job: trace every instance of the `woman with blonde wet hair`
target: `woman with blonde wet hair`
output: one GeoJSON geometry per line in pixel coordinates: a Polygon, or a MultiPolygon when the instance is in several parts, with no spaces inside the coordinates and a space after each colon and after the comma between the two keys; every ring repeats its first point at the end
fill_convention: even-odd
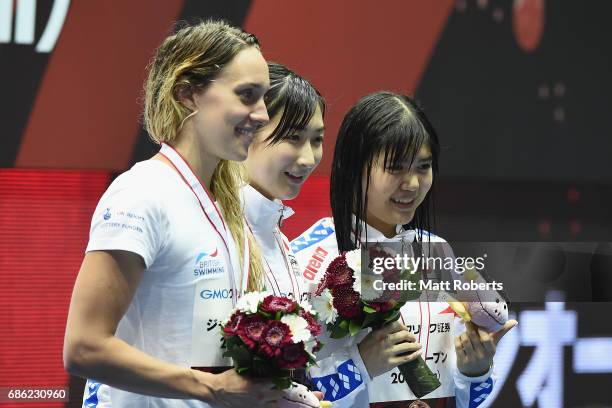
{"type": "Polygon", "coordinates": [[[246,231],[238,197],[239,177],[234,162],[244,160],[256,131],[269,121],[263,97],[269,87],[268,69],[255,36],[220,21],[208,21],[195,25],[187,25],[165,39],[150,65],[145,88],[145,126],[152,139],[161,145],[160,152],[150,159],[138,163],[117,178],[103,195],[93,215],[89,241],[71,300],[64,345],[64,364],[72,374],[93,379],[86,390],[85,406],[148,407],[263,406],[283,397],[268,380],[254,380],[237,374],[220,350],[218,323],[228,315],[243,289],[256,290],[263,288],[262,270],[256,245],[246,231]]]}

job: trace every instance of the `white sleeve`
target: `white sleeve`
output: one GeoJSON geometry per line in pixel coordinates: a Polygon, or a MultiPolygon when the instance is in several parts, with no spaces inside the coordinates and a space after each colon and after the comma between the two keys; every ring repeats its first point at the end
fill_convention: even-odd
{"type": "MultiPolygon", "coordinates": [[[[359,353],[357,346],[369,331],[364,330],[355,336],[350,336],[339,339],[332,339],[326,329],[319,338],[324,345],[321,351],[317,353],[317,366],[311,368],[309,373],[315,388],[324,394],[324,399],[332,402],[334,408],[345,407],[369,407],[369,401],[367,385],[371,380],[359,353]]],[[[292,249],[302,270],[303,275],[313,292],[326,270],[327,266],[338,254],[332,218],[325,218],[318,221],[311,227],[291,242],[292,249]]]]}
{"type": "Polygon", "coordinates": [[[493,365],[486,374],[478,377],[467,377],[455,369],[454,375],[456,398],[456,408],[483,408],[489,406],[490,402],[487,403],[487,398],[491,393],[496,382],[496,377],[493,365]]]}
{"type": "MultiPolygon", "coordinates": [[[[453,371],[453,375],[455,387],[456,408],[484,408],[490,405],[492,401],[487,402],[487,397],[491,394],[497,380],[493,364],[484,375],[477,377],[469,377],[461,373],[455,365],[453,371]]],[[[459,319],[453,326],[455,336],[460,334],[465,330],[465,326],[459,319]]]]}
{"type": "Polygon", "coordinates": [[[159,200],[155,198],[154,192],[147,191],[143,188],[131,188],[117,183],[112,185],[103,196],[96,209],[92,218],[89,241],[86,252],[98,250],[123,250],[135,253],[142,257],[147,268],[150,267],[163,244],[167,229],[167,220],[159,200]]]}

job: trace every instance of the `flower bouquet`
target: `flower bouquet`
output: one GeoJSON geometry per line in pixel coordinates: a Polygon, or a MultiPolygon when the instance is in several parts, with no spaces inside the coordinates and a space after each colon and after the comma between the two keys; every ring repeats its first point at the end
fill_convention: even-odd
{"type": "MultiPolygon", "coordinates": [[[[420,271],[402,270],[387,267],[378,278],[361,269],[361,249],[341,254],[331,262],[317,288],[313,302],[321,314],[320,318],[326,322],[331,338],[341,338],[348,335],[355,335],[362,329],[370,327],[375,329],[400,318],[400,308],[409,300],[417,299],[421,295],[421,290],[376,290],[373,280],[380,279],[389,285],[412,282],[412,287],[419,288],[420,271]]],[[[414,395],[419,398],[432,392],[441,385],[438,379],[431,371],[420,355],[417,359],[397,366],[414,395]]],[[[374,259],[391,257],[391,255],[379,246],[369,248],[370,268],[374,259]]]]}
{"type": "Polygon", "coordinates": [[[299,303],[286,297],[279,297],[263,292],[251,292],[242,296],[228,320],[222,324],[222,348],[225,349],[223,356],[232,358],[237,373],[259,377],[271,377],[277,389],[291,388],[292,383],[291,378],[293,370],[306,368],[315,363],[314,353],[322,347],[316,337],[321,333],[321,327],[317,321],[316,314],[308,303],[304,302],[299,303]]]}

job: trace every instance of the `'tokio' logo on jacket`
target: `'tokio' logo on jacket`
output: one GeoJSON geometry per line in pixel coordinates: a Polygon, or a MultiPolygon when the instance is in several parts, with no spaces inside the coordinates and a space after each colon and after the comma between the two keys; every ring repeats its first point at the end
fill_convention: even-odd
{"type": "Polygon", "coordinates": [[[199,253],[196,258],[194,268],[194,277],[202,277],[208,279],[212,278],[216,278],[224,274],[224,267],[223,263],[220,259],[217,248],[215,248],[214,251],[208,253],[204,252],[199,253]]]}

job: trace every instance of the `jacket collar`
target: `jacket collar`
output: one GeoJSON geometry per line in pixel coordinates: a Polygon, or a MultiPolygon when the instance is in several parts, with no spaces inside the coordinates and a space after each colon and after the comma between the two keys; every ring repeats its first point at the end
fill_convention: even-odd
{"type": "MultiPolygon", "coordinates": [[[[406,229],[401,225],[396,225],[396,235],[391,238],[386,237],[383,233],[371,226],[362,221],[362,227],[361,240],[365,241],[367,236],[367,240],[371,242],[391,242],[396,241],[405,240],[410,243],[414,242],[416,237],[416,231],[411,229],[406,229]]],[[[353,226],[356,220],[353,214],[353,226]]]]}
{"type": "Polygon", "coordinates": [[[271,200],[267,198],[253,187],[247,184],[241,188],[241,196],[243,204],[245,208],[245,213],[249,224],[253,230],[272,232],[277,226],[280,226],[281,221],[291,216],[295,213],[290,207],[286,206],[279,200],[271,200]]]}

